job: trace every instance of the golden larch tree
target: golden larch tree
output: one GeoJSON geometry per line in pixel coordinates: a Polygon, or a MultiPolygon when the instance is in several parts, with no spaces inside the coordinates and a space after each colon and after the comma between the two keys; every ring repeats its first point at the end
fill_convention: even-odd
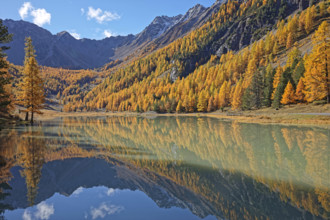
{"type": "MultiPolygon", "coordinates": [[[[20,102],[26,107],[26,113],[31,112],[31,123],[33,123],[34,117],[34,113],[42,114],[41,109],[43,109],[43,105],[45,101],[44,87],[43,82],[39,73],[39,67],[35,57],[35,51],[33,47],[31,37],[26,38],[26,49],[25,47],[26,54],[23,73],[24,73],[23,80],[21,87],[22,91],[21,92],[20,102]]],[[[25,118],[28,120],[28,117],[25,118]]]]}
{"type": "Polygon", "coordinates": [[[286,87],[283,95],[281,100],[281,104],[288,105],[286,104],[291,104],[295,102],[295,93],[292,85],[290,81],[289,81],[286,87]]]}
{"type": "Polygon", "coordinates": [[[330,49],[329,30],[327,21],[323,21],[315,33],[312,38],[314,47],[313,46],[312,52],[306,59],[305,63],[305,67],[306,71],[304,77],[305,91],[306,101],[311,102],[315,100],[321,100],[327,97],[327,103],[330,103],[330,81],[329,77],[330,67],[330,49]]]}
{"type": "Polygon", "coordinates": [[[305,30],[308,35],[311,31],[313,27],[313,20],[315,8],[314,9],[313,11],[312,8],[308,8],[306,12],[305,19],[305,30]]]}
{"type": "Polygon", "coordinates": [[[228,104],[229,96],[228,98],[229,94],[228,92],[227,94],[227,86],[228,82],[226,80],[222,85],[220,89],[219,96],[219,107],[222,108],[226,107],[228,104]]]}
{"type": "Polygon", "coordinates": [[[197,111],[201,112],[205,112],[207,110],[208,102],[208,101],[205,94],[205,90],[203,90],[199,95],[197,107],[197,111]]]}
{"type": "Polygon", "coordinates": [[[303,80],[301,77],[300,79],[297,86],[295,95],[296,99],[296,101],[300,102],[304,102],[305,98],[305,96],[303,92],[304,90],[304,85],[303,80]]]}
{"type": "Polygon", "coordinates": [[[273,100],[275,96],[275,94],[277,87],[280,82],[280,79],[283,73],[283,70],[281,66],[279,66],[276,70],[276,72],[274,76],[273,85],[273,92],[271,98],[273,100]]]}
{"type": "Polygon", "coordinates": [[[232,109],[239,109],[241,107],[242,103],[242,98],[243,92],[242,81],[240,80],[236,86],[234,91],[232,105],[232,109]]]}
{"type": "Polygon", "coordinates": [[[293,46],[294,41],[293,36],[294,35],[290,32],[288,35],[286,44],[286,48],[288,49],[293,46]]]}
{"type": "Polygon", "coordinates": [[[182,112],[182,107],[183,109],[182,102],[180,99],[179,101],[176,108],[176,112],[178,113],[182,112]]]}

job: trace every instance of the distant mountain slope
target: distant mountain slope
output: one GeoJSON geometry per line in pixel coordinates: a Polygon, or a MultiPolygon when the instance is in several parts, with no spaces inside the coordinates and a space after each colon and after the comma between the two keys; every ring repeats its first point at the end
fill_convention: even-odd
{"type": "Polygon", "coordinates": [[[134,39],[133,35],[122,37],[122,36],[107,38],[99,41],[95,40],[85,39],[78,40],[74,38],[67,32],[61,32],[56,35],[52,35],[50,32],[31,23],[23,21],[4,20],[4,25],[8,26],[8,31],[14,34],[13,41],[8,45],[12,48],[7,52],[9,61],[17,65],[22,65],[24,58],[24,38],[31,35],[36,52],[39,64],[54,67],[60,67],[77,69],[82,68],[92,68],[100,66],[107,62],[112,61],[109,59],[114,53],[114,48],[124,44],[134,39]]]}
{"type": "Polygon", "coordinates": [[[198,5],[192,8],[184,15],[180,15],[172,17],[164,16],[158,16],[140,33],[136,35],[121,36],[111,37],[100,40],[82,39],[78,40],[72,37],[68,32],[64,31],[57,34],[53,35],[48,31],[31,23],[24,21],[4,20],[4,25],[8,27],[9,32],[14,34],[13,41],[8,45],[12,48],[7,52],[9,61],[17,65],[22,65],[24,58],[24,40],[26,36],[31,36],[34,45],[37,52],[37,59],[40,65],[55,67],[60,67],[74,69],[84,69],[100,67],[113,60],[122,59],[135,52],[139,53],[139,50],[150,45],[152,41],[155,49],[165,46],[178,38],[195,29],[208,20],[215,9],[218,8],[219,2],[217,1],[212,7],[208,8],[198,5]]]}

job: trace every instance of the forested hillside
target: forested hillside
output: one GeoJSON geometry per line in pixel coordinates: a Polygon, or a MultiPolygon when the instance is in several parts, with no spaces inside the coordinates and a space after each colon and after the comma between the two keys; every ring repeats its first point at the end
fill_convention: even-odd
{"type": "Polygon", "coordinates": [[[65,104],[64,111],[72,111],[81,110],[89,110],[103,109],[109,111],[131,111],[142,112],[151,110],[159,112],[201,112],[212,111],[229,107],[233,109],[249,109],[270,106],[277,108],[282,105],[300,102],[312,102],[316,100],[329,100],[329,24],[329,2],[324,2],[312,4],[308,8],[308,2],[303,0],[299,2],[266,0],[250,0],[248,1],[229,1],[221,5],[220,10],[212,16],[210,20],[199,29],[146,57],[137,60],[113,73],[99,85],[86,94],[64,99],[65,104]],[[306,49],[306,43],[313,45],[306,49]]]}

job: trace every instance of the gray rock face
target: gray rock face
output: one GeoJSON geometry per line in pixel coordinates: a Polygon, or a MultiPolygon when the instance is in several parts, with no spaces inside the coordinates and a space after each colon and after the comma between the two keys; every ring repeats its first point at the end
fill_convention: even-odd
{"type": "Polygon", "coordinates": [[[218,11],[222,3],[222,1],[218,1],[210,7],[208,8],[203,7],[202,5],[198,4],[190,9],[188,11],[185,15],[183,15],[179,22],[174,25],[169,29],[162,35],[159,38],[155,39],[154,44],[155,45],[159,48],[163,47],[177,39],[187,34],[193,30],[200,27],[201,26],[210,18],[212,14],[218,11]]]}
{"type": "Polygon", "coordinates": [[[142,43],[153,40],[157,38],[176,24],[181,20],[182,16],[183,15],[179,15],[177,16],[172,17],[164,16],[159,16],[154,19],[151,24],[146,27],[142,32],[137,35],[136,43],[142,43]]]}

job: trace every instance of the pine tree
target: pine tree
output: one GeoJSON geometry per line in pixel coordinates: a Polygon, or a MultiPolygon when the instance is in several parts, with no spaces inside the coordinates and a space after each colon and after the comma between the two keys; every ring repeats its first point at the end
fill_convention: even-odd
{"type": "Polygon", "coordinates": [[[296,90],[295,97],[298,102],[304,102],[305,98],[305,96],[303,92],[304,91],[304,87],[303,78],[300,78],[300,79],[297,86],[296,90]]]}
{"type": "Polygon", "coordinates": [[[276,88],[274,95],[274,97],[272,105],[275,108],[279,108],[280,106],[280,102],[285,89],[287,84],[290,79],[291,73],[291,69],[287,67],[281,76],[280,81],[277,87],[276,88]]]}
{"type": "Polygon", "coordinates": [[[296,66],[292,74],[292,77],[294,81],[295,85],[298,85],[299,80],[302,78],[305,72],[304,61],[301,59],[296,66]]]}
{"type": "Polygon", "coordinates": [[[254,75],[252,79],[252,81],[250,85],[244,92],[244,94],[242,98],[242,108],[245,109],[250,109],[254,107],[258,109],[261,107],[263,96],[263,78],[260,71],[257,71],[254,75]]]}
{"type": "MultiPolygon", "coordinates": [[[[2,51],[4,51],[10,48],[2,45],[0,48],[0,112],[8,112],[8,108],[11,104],[10,95],[6,89],[6,85],[8,85],[10,81],[9,77],[8,76],[8,63],[5,58],[6,54],[2,51]]],[[[12,39],[12,35],[8,33],[7,27],[2,24],[2,20],[0,18],[0,44],[9,43],[12,39]]]]}
{"type": "Polygon", "coordinates": [[[284,93],[281,100],[281,104],[288,105],[286,104],[291,104],[295,102],[295,95],[293,87],[290,81],[289,81],[284,91],[284,93]]]}
{"type": "Polygon", "coordinates": [[[309,102],[316,100],[321,100],[325,98],[327,99],[327,103],[330,103],[330,81],[329,77],[330,67],[330,43],[328,31],[328,25],[327,21],[323,21],[315,33],[313,37],[313,42],[314,46],[311,54],[307,58],[305,62],[305,68],[306,70],[304,79],[306,100],[309,102]]]}
{"type": "Polygon", "coordinates": [[[24,65],[24,76],[22,85],[21,98],[21,102],[26,108],[25,112],[31,112],[31,123],[33,123],[34,117],[34,113],[42,114],[41,109],[43,109],[43,104],[45,101],[43,82],[40,76],[39,71],[39,67],[35,58],[35,51],[33,47],[31,38],[26,38],[26,49],[25,47],[26,55],[24,65]]]}
{"type": "Polygon", "coordinates": [[[271,98],[273,90],[273,82],[274,70],[271,66],[270,64],[269,64],[266,69],[264,85],[264,98],[263,105],[267,106],[265,107],[270,107],[271,105],[271,98]]]}

